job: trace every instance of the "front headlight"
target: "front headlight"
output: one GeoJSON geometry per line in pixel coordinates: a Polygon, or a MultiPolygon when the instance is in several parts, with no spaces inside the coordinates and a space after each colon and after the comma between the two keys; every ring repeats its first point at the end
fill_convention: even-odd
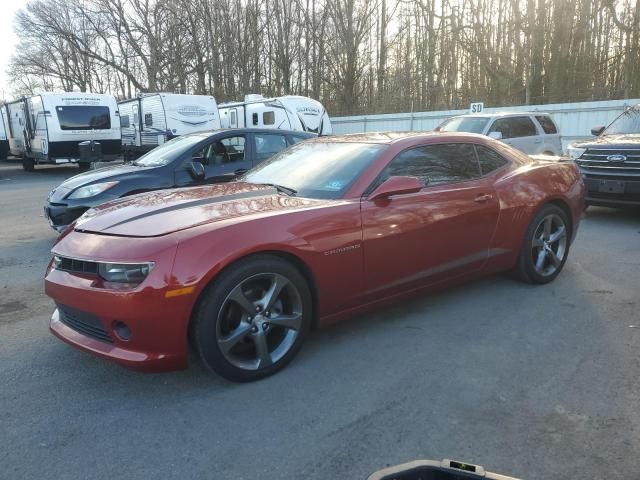
{"type": "Polygon", "coordinates": [[[155,262],[146,262],[148,263],[134,264],[102,263],[98,263],[98,274],[105,282],[123,284],[136,285],[142,283],[154,266],[155,262]]]}
{"type": "Polygon", "coordinates": [[[573,145],[569,145],[567,149],[568,154],[573,160],[580,158],[580,157],[586,150],[586,148],[583,148],[577,147],[573,145]]]}
{"type": "Polygon", "coordinates": [[[111,188],[119,183],[118,181],[114,181],[110,182],[106,182],[97,184],[88,185],[77,189],[72,192],[67,198],[72,199],[78,199],[92,197],[101,193],[111,188]]]}

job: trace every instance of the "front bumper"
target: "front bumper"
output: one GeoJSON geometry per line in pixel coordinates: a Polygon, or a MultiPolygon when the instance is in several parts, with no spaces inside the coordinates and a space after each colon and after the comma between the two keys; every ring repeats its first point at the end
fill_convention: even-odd
{"type": "Polygon", "coordinates": [[[620,206],[640,206],[640,177],[621,177],[609,178],[596,175],[583,174],[584,181],[586,188],[586,196],[585,201],[589,205],[619,207],[620,206]]]}
{"type": "Polygon", "coordinates": [[[186,368],[188,356],[187,332],[192,303],[191,296],[165,298],[166,287],[155,288],[155,283],[129,291],[118,291],[93,287],[95,280],[56,270],[50,270],[45,279],[45,292],[56,301],[57,307],[50,320],[50,331],[60,339],[77,348],[131,369],[149,372],[169,371],[186,368]],[[127,340],[121,338],[116,331],[117,322],[125,323],[131,333],[127,340]],[[62,317],[66,311],[74,311],[77,318],[72,321],[62,317]],[[91,318],[93,322],[87,322],[85,318],[91,318]]]}
{"type": "Polygon", "coordinates": [[[71,206],[64,204],[59,204],[48,202],[44,207],[44,215],[52,228],[60,233],[69,225],[75,221],[91,207],[83,205],[81,206],[71,206]]]}

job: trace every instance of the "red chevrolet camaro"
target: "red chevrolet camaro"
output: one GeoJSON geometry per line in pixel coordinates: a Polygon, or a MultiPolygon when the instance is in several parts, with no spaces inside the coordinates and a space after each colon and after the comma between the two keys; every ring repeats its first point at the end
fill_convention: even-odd
{"type": "Polygon", "coordinates": [[[540,284],[553,280],[563,268],[584,207],[584,184],[573,162],[534,160],[501,143],[482,136],[457,133],[379,133],[313,139],[287,149],[233,183],[160,191],[119,199],[90,210],[58,239],[45,279],[46,292],[57,306],[50,323],[51,332],[71,345],[132,368],[151,371],[185,368],[190,346],[208,367],[231,381],[251,381],[277,372],[294,357],[310,330],[398,300],[499,271],[513,271],[524,281],[540,284]]]}

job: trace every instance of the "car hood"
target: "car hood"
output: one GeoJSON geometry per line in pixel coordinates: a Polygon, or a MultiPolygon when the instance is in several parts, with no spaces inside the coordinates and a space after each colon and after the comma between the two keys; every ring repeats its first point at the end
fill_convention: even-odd
{"type": "Polygon", "coordinates": [[[237,182],[205,186],[157,191],[127,197],[100,205],[88,211],[76,222],[75,231],[121,236],[142,237],[160,236],[200,225],[227,220],[234,218],[261,215],[322,205],[331,201],[289,197],[281,194],[274,188],[268,186],[237,182]]]}
{"type": "Polygon", "coordinates": [[[116,177],[128,174],[134,172],[139,172],[145,168],[132,165],[115,165],[86,172],[76,175],[66,180],[60,185],[63,189],[72,190],[85,185],[96,183],[103,180],[104,181],[117,180],[116,177]]]}
{"type": "Polygon", "coordinates": [[[597,147],[616,146],[621,146],[640,147],[640,133],[638,134],[605,135],[597,138],[574,143],[574,146],[581,148],[597,147]]]}

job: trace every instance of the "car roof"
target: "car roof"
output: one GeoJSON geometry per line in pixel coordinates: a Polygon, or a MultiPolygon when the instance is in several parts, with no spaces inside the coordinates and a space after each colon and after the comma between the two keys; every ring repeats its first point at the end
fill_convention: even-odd
{"type": "Polygon", "coordinates": [[[496,112],[478,113],[458,115],[449,118],[470,117],[489,117],[493,118],[498,117],[506,117],[536,115],[550,115],[546,112],[534,111],[526,112],[528,111],[510,111],[506,112],[496,112]]]}
{"type": "Polygon", "coordinates": [[[484,143],[487,137],[482,135],[472,133],[460,132],[409,131],[391,131],[387,132],[378,132],[356,133],[340,135],[320,136],[304,143],[361,143],[384,144],[394,144],[409,141],[414,141],[418,142],[422,140],[427,141],[433,140],[437,141],[442,139],[454,142],[457,140],[481,139],[484,143]]]}
{"type": "Polygon", "coordinates": [[[217,134],[226,133],[235,133],[240,134],[253,133],[264,134],[273,133],[287,134],[312,138],[318,135],[313,133],[300,131],[289,130],[270,128],[230,128],[226,129],[217,129],[191,133],[182,136],[200,136],[204,138],[217,134]]]}

